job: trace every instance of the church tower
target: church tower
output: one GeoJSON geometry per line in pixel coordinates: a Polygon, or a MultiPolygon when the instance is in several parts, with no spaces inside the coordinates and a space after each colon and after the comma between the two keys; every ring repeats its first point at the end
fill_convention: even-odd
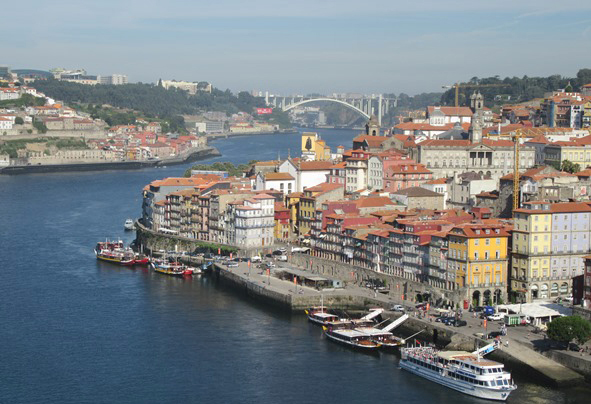
{"type": "Polygon", "coordinates": [[[366,135],[373,136],[380,136],[380,126],[377,117],[374,115],[372,115],[369,120],[366,124],[366,135]]]}
{"type": "Polygon", "coordinates": [[[470,106],[473,112],[475,113],[483,109],[484,105],[484,98],[480,92],[475,91],[470,97],[470,106]]]}

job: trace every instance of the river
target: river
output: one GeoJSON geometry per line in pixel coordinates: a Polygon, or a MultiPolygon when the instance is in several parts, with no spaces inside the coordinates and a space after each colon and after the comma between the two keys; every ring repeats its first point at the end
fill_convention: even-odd
{"type": "MultiPolygon", "coordinates": [[[[97,262],[92,250],[96,242],[107,237],[121,237],[128,243],[135,235],[123,231],[124,219],[140,215],[142,188],[151,181],[165,177],[183,175],[187,165],[134,171],[39,174],[0,177],[0,403],[95,403],[102,402],[143,403],[381,403],[483,403],[397,369],[398,356],[390,354],[371,356],[350,351],[325,340],[320,329],[307,323],[304,316],[285,313],[257,304],[216,283],[212,278],[176,279],[142,270],[134,270],[97,262]]],[[[212,143],[224,155],[204,162],[225,161],[240,163],[253,159],[263,160],[286,156],[288,147],[295,156],[300,148],[299,136],[294,134],[221,139],[212,143]]],[[[588,389],[552,390],[518,379],[519,388],[510,398],[509,402],[562,403],[588,402],[588,389]]],[[[320,130],[322,136],[333,149],[340,144],[349,147],[356,132],[343,130],[320,130]]]]}

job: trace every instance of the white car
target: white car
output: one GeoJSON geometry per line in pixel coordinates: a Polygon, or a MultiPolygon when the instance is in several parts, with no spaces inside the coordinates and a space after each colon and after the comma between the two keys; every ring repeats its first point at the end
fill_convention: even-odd
{"type": "Polygon", "coordinates": [[[490,315],[486,318],[490,321],[499,321],[504,319],[505,315],[502,313],[497,313],[490,315]]]}
{"type": "Polygon", "coordinates": [[[261,260],[262,260],[260,256],[254,256],[250,258],[251,262],[261,262],[261,260]]]}
{"type": "Polygon", "coordinates": [[[277,260],[283,262],[287,262],[288,259],[286,255],[281,255],[277,257],[277,260]]]}

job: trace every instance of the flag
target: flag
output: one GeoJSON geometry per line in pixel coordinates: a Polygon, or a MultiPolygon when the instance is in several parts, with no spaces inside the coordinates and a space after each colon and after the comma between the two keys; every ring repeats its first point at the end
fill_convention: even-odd
{"type": "Polygon", "coordinates": [[[417,339],[415,339],[415,344],[416,344],[420,346],[421,344],[421,342],[417,339]]]}

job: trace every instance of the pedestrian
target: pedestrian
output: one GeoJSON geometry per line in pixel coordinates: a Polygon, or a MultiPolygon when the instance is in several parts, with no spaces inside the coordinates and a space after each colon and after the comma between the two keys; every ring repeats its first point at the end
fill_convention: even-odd
{"type": "Polygon", "coordinates": [[[508,349],[509,345],[509,341],[507,338],[505,341],[505,347],[507,347],[508,349]]]}

